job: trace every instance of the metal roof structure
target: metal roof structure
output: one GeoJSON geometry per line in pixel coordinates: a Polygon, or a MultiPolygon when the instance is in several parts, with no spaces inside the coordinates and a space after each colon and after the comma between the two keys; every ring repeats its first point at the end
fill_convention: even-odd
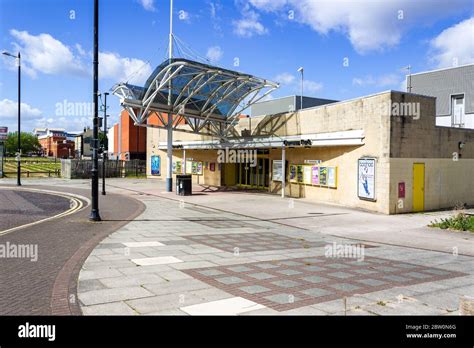
{"type": "Polygon", "coordinates": [[[124,83],[117,84],[112,88],[113,94],[119,97],[123,106],[137,125],[151,127],[155,127],[168,129],[170,121],[173,130],[215,136],[223,138],[232,133],[233,127],[238,121],[241,112],[260,100],[279,87],[278,83],[273,82],[246,74],[186,59],[182,58],[172,58],[166,60],[157,67],[150,76],[143,87],[124,83]],[[157,115],[160,120],[159,125],[150,125],[146,120],[152,115],[157,115]],[[168,120],[163,114],[172,115],[172,119],[168,120]]]}

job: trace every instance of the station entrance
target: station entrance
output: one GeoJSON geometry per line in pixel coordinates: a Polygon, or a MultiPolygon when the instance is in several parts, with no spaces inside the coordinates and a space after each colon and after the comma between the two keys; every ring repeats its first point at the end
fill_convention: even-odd
{"type": "Polygon", "coordinates": [[[225,186],[236,186],[244,188],[261,189],[268,190],[270,185],[270,161],[268,157],[268,150],[266,153],[262,153],[263,151],[259,150],[256,161],[252,163],[224,163],[222,166],[222,181],[225,186]]]}

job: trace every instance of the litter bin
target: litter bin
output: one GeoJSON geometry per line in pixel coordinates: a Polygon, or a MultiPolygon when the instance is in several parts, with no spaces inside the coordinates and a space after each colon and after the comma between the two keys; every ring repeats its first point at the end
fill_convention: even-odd
{"type": "Polygon", "coordinates": [[[192,195],[192,176],[190,175],[177,175],[176,178],[176,194],[181,196],[185,196],[192,195]]]}

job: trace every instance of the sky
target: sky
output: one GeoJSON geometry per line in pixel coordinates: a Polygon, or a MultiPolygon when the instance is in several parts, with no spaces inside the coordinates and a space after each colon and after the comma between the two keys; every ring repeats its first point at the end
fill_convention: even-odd
{"type": "MultiPolygon", "coordinates": [[[[269,98],[300,94],[300,76],[296,69],[304,66],[304,95],[339,100],[349,99],[388,90],[405,90],[406,66],[410,65],[412,73],[474,63],[474,0],[191,0],[174,0],[174,33],[180,44],[174,51],[175,56],[192,55],[211,64],[251,74],[280,83],[280,87],[269,98]]],[[[15,54],[20,50],[22,58],[22,130],[29,131],[36,127],[61,127],[73,133],[91,125],[92,100],[93,0],[0,0],[0,50],[15,54]]],[[[169,0],[99,0],[99,90],[106,93],[116,83],[126,81],[142,85],[154,68],[167,58],[169,27],[169,0]]],[[[11,131],[16,131],[17,103],[17,70],[15,59],[2,55],[0,59],[0,126],[8,126],[11,131]]],[[[117,97],[110,95],[108,101],[111,126],[117,120],[121,109],[117,97]]]]}

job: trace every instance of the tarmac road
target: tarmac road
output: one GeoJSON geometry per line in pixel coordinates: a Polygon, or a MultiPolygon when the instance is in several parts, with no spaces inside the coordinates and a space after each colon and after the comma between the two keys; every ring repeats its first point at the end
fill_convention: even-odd
{"type": "MultiPolygon", "coordinates": [[[[90,207],[86,206],[87,202],[83,200],[84,208],[72,214],[25,227],[0,236],[0,248],[24,246],[37,247],[37,260],[33,262],[31,258],[5,257],[0,258],[0,315],[56,315],[81,314],[77,301],[76,286],[80,268],[92,249],[105,237],[130,221],[144,210],[144,205],[136,199],[115,194],[100,195],[100,212],[103,222],[89,222],[90,207]]],[[[15,192],[23,204],[22,212],[2,212],[2,219],[8,219],[4,224],[16,225],[37,219],[35,208],[50,216],[62,211],[69,208],[69,198],[15,192]],[[56,197],[57,202],[52,202],[51,197],[56,197]]],[[[86,197],[90,196],[90,191],[65,187],[27,186],[33,188],[67,192],[86,197]]],[[[6,193],[11,197],[16,195],[6,193]]]]}
{"type": "Polygon", "coordinates": [[[37,192],[26,191],[14,189],[0,189],[0,232],[15,227],[30,223],[50,217],[62,213],[70,208],[70,198],[37,192]]]}

